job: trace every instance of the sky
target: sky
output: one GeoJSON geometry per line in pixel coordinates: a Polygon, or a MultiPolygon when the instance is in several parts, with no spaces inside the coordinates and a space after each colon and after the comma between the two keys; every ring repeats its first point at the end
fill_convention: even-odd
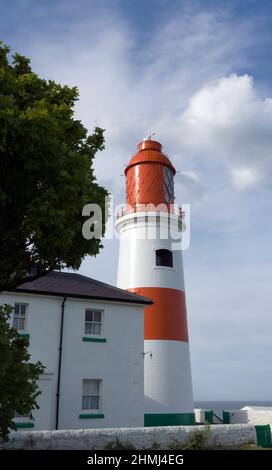
{"type": "MultiPolygon", "coordinates": [[[[195,400],[272,400],[272,290],[271,283],[272,261],[271,239],[272,227],[272,154],[272,2],[249,0],[230,1],[212,0],[201,1],[165,0],[42,0],[0,0],[0,37],[11,49],[31,58],[32,67],[41,77],[80,88],[80,99],[76,106],[76,115],[91,132],[96,125],[105,128],[106,150],[97,154],[95,164],[96,178],[112,192],[115,203],[124,202],[125,192],[124,167],[136,150],[137,143],[153,131],[178,171],[175,180],[176,203],[191,203],[191,245],[184,253],[184,264],[194,395],[195,400]]],[[[116,283],[118,255],[118,241],[105,239],[103,251],[95,258],[85,258],[79,272],[112,284],[116,283]]]]}

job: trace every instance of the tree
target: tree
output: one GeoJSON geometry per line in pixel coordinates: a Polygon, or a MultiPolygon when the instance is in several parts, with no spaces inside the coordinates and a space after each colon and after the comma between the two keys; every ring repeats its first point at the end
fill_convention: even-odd
{"type": "Polygon", "coordinates": [[[12,308],[8,305],[0,306],[0,355],[1,359],[0,364],[0,439],[7,440],[10,429],[17,429],[14,420],[16,414],[32,417],[31,411],[38,407],[36,403],[36,399],[39,394],[38,388],[36,381],[44,368],[40,362],[33,364],[29,362],[30,356],[28,352],[28,340],[24,338],[20,338],[15,329],[9,326],[8,322],[12,308]]]}
{"type": "Polygon", "coordinates": [[[13,288],[28,278],[31,266],[35,265],[36,277],[54,269],[58,270],[64,267],[78,269],[85,255],[96,255],[102,247],[101,239],[84,240],[81,230],[83,222],[82,207],[88,203],[96,203],[101,207],[103,215],[102,236],[105,230],[105,197],[108,191],[96,182],[93,167],[93,160],[97,151],[104,149],[103,129],[97,127],[90,136],[80,121],[74,118],[74,106],[79,96],[77,88],[60,85],[51,80],[46,81],[33,72],[30,66],[30,60],[16,53],[10,63],[8,47],[0,42],[0,236],[1,246],[0,269],[0,291],[13,288]]]}

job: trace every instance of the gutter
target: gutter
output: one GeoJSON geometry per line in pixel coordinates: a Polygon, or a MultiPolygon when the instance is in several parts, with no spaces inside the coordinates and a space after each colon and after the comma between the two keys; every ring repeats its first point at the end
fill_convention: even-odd
{"type": "Polygon", "coordinates": [[[64,297],[61,306],[61,320],[60,329],[59,350],[58,371],[57,383],[56,404],[56,412],[55,429],[58,430],[59,428],[59,404],[60,394],[61,374],[62,359],[63,341],[63,333],[64,319],[65,303],[68,297],[64,297]]]}

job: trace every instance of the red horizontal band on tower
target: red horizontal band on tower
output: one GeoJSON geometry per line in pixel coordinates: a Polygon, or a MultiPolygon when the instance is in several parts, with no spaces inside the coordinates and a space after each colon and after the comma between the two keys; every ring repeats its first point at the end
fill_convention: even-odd
{"type": "Polygon", "coordinates": [[[144,340],[171,340],[188,342],[188,331],[186,307],[185,293],[179,290],[167,288],[151,287],[143,287],[139,288],[131,288],[126,290],[149,298],[153,300],[154,304],[145,308],[144,311],[144,340]]]}

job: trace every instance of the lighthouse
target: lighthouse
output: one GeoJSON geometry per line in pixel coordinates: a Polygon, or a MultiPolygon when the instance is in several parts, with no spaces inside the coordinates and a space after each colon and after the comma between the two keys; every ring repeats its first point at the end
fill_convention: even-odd
{"type": "Polygon", "coordinates": [[[144,349],[143,353],[144,367],[145,426],[191,425],[195,423],[190,362],[182,254],[178,241],[182,236],[182,212],[176,210],[174,203],[174,178],[176,171],[168,157],[163,153],[161,144],[150,138],[139,143],[137,152],[131,159],[125,169],[126,183],[126,206],[117,219],[116,226],[120,241],[117,285],[121,288],[151,299],[154,303],[144,309],[144,349]]]}

